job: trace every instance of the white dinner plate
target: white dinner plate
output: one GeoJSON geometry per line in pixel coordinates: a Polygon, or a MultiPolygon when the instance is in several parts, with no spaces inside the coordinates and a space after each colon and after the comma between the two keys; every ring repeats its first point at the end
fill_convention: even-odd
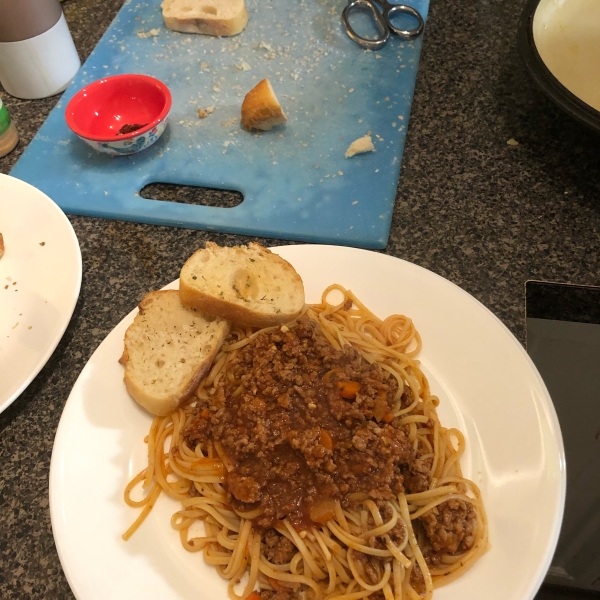
{"type": "Polygon", "coordinates": [[[79,296],[82,272],[81,254],[77,238],[69,221],[61,209],[46,195],[34,187],[16,178],[0,174],[0,232],[4,237],[5,253],[0,260],[0,412],[6,409],[24,390],[48,361],[67,328],[79,296]]]}
{"type": "MultiPolygon", "coordinates": [[[[422,363],[434,393],[441,397],[440,416],[443,424],[460,427],[466,436],[467,450],[462,464],[466,475],[480,485],[489,518],[491,548],[465,576],[434,593],[435,600],[532,600],[544,577],[554,551],[561,522],[565,495],[565,462],[561,435],[555,411],[541,378],[521,345],[495,316],[471,296],[448,281],[416,265],[378,253],[343,247],[298,245],[273,249],[293,264],[304,280],[307,302],[316,302],[327,285],[337,282],[351,289],[369,308],[382,317],[396,312],[412,317],[423,338],[422,363]]],[[[136,313],[135,309],[108,335],[83,370],[65,406],[55,440],[50,473],[50,504],[53,532],[64,572],[78,600],[126,599],[131,600],[227,600],[226,584],[213,569],[204,564],[201,553],[189,554],[180,545],[178,534],[170,528],[170,516],[178,507],[174,501],[162,496],[147,520],[127,543],[120,538],[139,512],[125,505],[122,492],[130,478],[145,466],[145,443],[151,417],[126,394],[119,358],[123,350],[123,334],[136,313]]]]}

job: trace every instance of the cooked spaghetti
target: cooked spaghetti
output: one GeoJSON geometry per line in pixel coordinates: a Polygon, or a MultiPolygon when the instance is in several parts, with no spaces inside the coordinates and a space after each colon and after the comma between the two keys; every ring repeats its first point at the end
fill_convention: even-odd
{"type": "Polygon", "coordinates": [[[308,306],[302,316],[286,326],[255,331],[234,328],[193,400],[166,417],[154,418],[148,437],[148,466],[126,486],[125,502],[143,511],[123,537],[130,538],[163,492],[182,503],[170,521],[188,552],[203,551],[204,557],[228,582],[230,599],[287,600],[298,598],[333,600],[431,598],[434,589],[462,575],[487,548],[487,522],[478,486],[462,476],[459,461],[465,445],[461,432],[443,428],[437,416],[438,397],[432,395],[417,358],[422,342],[410,319],[397,314],[380,321],[349,291],[336,284],[324,291],[321,303],[308,306]],[[146,492],[142,500],[133,500],[130,493],[141,483],[146,492]],[[201,520],[205,535],[195,538],[189,529],[201,520]],[[333,291],[344,294],[341,302],[334,305],[327,301],[333,291]]]}

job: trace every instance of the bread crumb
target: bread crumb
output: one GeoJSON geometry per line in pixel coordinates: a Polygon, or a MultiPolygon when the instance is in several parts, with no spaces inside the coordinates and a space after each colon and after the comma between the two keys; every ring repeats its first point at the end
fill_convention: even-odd
{"type": "Polygon", "coordinates": [[[276,55],[275,51],[271,45],[263,41],[261,41],[255,46],[259,49],[262,49],[267,51],[267,58],[272,58],[276,55]]]}
{"type": "Polygon", "coordinates": [[[232,125],[236,122],[237,118],[233,117],[223,122],[220,124],[224,127],[228,127],[232,125]]]}
{"type": "Polygon", "coordinates": [[[345,153],[345,157],[349,158],[357,154],[375,151],[375,148],[372,141],[371,135],[366,135],[352,142],[348,148],[345,153]]]}
{"type": "Polygon", "coordinates": [[[156,28],[155,28],[148,31],[138,31],[136,35],[140,38],[144,38],[155,37],[159,35],[160,33],[160,29],[156,28]]]}
{"type": "Polygon", "coordinates": [[[200,108],[197,110],[199,118],[202,119],[206,118],[209,115],[213,112],[215,108],[214,105],[204,108],[200,108]]]}
{"type": "Polygon", "coordinates": [[[510,146],[515,146],[519,145],[519,142],[512,138],[511,137],[508,141],[507,139],[507,144],[510,146]]]}
{"type": "Polygon", "coordinates": [[[247,71],[251,69],[250,65],[247,62],[243,61],[240,63],[236,63],[235,66],[238,69],[242,71],[247,71]]]}

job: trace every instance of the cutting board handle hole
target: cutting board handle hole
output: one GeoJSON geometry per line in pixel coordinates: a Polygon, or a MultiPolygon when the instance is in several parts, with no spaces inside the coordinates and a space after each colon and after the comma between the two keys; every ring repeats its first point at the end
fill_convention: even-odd
{"type": "Polygon", "coordinates": [[[153,182],[145,186],[140,192],[140,196],[145,199],[166,201],[187,204],[191,204],[225,208],[233,208],[239,205],[243,202],[243,196],[239,191],[231,190],[217,189],[157,182],[153,182]]]}

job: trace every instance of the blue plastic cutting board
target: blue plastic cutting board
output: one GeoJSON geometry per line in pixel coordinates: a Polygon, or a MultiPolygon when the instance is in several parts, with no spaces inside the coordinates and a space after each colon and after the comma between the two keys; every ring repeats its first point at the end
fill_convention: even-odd
{"type": "MultiPolygon", "coordinates": [[[[381,51],[365,51],[353,43],[342,30],[340,17],[347,0],[246,0],[249,16],[247,28],[237,37],[221,38],[172,32],[164,27],[159,0],[137,2],[128,0],[11,172],[50,195],[66,213],[293,240],[381,248],[387,245],[422,41],[406,42],[394,35],[381,51]],[[173,105],[165,135],[153,146],[135,156],[111,158],[96,152],[72,134],[65,123],[64,108],[75,91],[104,76],[128,72],[146,73],[164,81],[172,91],[173,105]],[[240,106],[247,91],[263,78],[269,78],[289,120],[285,125],[263,133],[249,133],[240,126],[240,106]],[[152,181],[241,191],[245,200],[235,208],[221,208],[145,199],[138,192],[152,181]],[[377,151],[345,159],[345,152],[352,141],[370,132],[377,151]],[[216,107],[206,119],[198,119],[198,108],[216,107]]],[[[429,0],[419,0],[411,3],[426,17],[429,0]]]]}

